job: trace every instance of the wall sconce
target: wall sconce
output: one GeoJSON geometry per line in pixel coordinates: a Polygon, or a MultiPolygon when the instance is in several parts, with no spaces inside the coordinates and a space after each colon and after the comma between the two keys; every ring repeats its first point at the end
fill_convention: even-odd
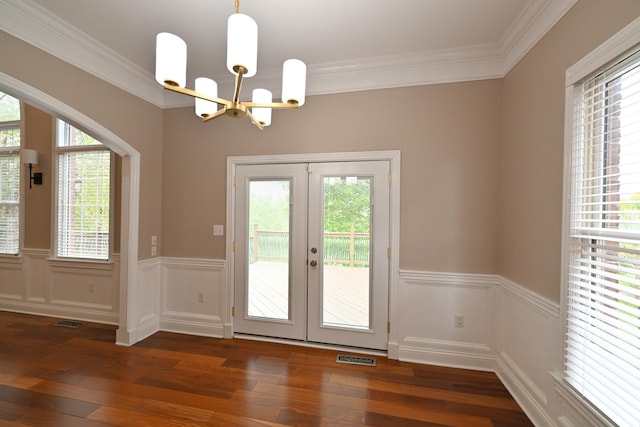
{"type": "Polygon", "coordinates": [[[30,179],[29,188],[32,188],[32,183],[36,185],[42,185],[42,173],[38,172],[32,173],[32,165],[38,165],[38,151],[31,149],[23,149],[22,152],[22,159],[23,163],[29,165],[29,177],[30,179]]]}

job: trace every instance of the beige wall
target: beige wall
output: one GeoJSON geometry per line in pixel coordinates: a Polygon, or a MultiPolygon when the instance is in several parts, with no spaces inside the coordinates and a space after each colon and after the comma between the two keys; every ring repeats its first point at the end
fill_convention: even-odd
{"type": "Polygon", "coordinates": [[[247,121],[223,117],[208,123],[200,122],[191,108],[165,110],[164,116],[163,203],[162,255],[180,257],[225,258],[224,238],[212,237],[212,224],[225,224],[226,156],[380,150],[401,150],[402,158],[401,230],[400,265],[402,269],[483,273],[497,273],[499,150],[501,82],[497,80],[437,85],[308,97],[305,105],[298,111],[275,111],[272,126],[261,132],[247,121]]]}
{"type": "MultiPolygon", "coordinates": [[[[33,167],[33,172],[43,172],[43,185],[33,185],[31,189],[27,188],[25,192],[25,231],[24,246],[28,248],[41,249],[50,249],[51,223],[51,198],[52,192],[51,153],[52,127],[52,116],[24,103],[22,119],[25,127],[25,144],[26,148],[38,150],[38,165],[33,167]]],[[[22,169],[26,176],[28,169],[22,169]]]]}
{"type": "MultiPolygon", "coordinates": [[[[140,198],[140,214],[139,237],[141,242],[149,242],[151,235],[160,235],[161,224],[162,110],[87,73],[5,33],[0,30],[0,71],[44,92],[86,115],[114,133],[140,152],[141,157],[140,198]]],[[[38,208],[32,207],[31,202],[35,205],[46,204],[44,199],[32,200],[37,194],[32,191],[27,200],[30,204],[27,208],[28,221],[26,225],[27,243],[41,247],[45,245],[44,230],[41,225],[31,223],[38,208]]],[[[140,244],[139,255],[141,259],[150,258],[150,248],[148,244],[140,244]]],[[[50,172],[44,176],[45,185],[51,178],[50,172]]],[[[38,100],[27,100],[36,105],[38,100]]],[[[47,192],[44,186],[38,192],[47,192]]],[[[7,92],[11,93],[10,88],[4,88],[7,92]]],[[[48,111],[54,115],[56,111],[48,111]]],[[[108,145],[110,141],[103,141],[108,145]]]]}
{"type": "Polygon", "coordinates": [[[501,159],[500,228],[500,274],[554,301],[560,299],[563,165],[565,70],[640,15],[640,0],[580,0],[503,80],[503,102],[501,159]]]}

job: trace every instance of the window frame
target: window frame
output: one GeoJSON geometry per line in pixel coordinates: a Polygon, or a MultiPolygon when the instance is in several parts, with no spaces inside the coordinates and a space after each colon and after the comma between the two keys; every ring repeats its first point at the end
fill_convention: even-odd
{"type": "Polygon", "coordinates": [[[18,219],[18,246],[17,253],[13,254],[7,253],[0,253],[0,257],[7,259],[9,258],[13,259],[21,256],[24,246],[25,224],[25,203],[26,195],[25,190],[26,188],[23,181],[24,176],[22,160],[22,151],[25,147],[25,106],[21,99],[14,96],[2,90],[3,93],[19,101],[20,120],[4,121],[0,122],[0,128],[19,129],[20,133],[20,142],[18,146],[12,147],[0,147],[0,155],[18,155],[19,160],[18,175],[19,184],[18,219]]]}
{"type": "Polygon", "coordinates": [[[570,199],[572,188],[571,174],[573,145],[576,137],[574,133],[574,112],[576,96],[582,91],[581,84],[586,79],[610,67],[619,60],[635,51],[640,51],[640,17],[627,26],[566,71],[565,82],[565,124],[564,147],[564,180],[563,197],[561,265],[561,311],[562,315],[561,354],[562,359],[558,362],[562,370],[553,374],[556,390],[565,408],[562,418],[571,418],[571,422],[586,425],[592,425],[615,426],[613,422],[596,407],[589,402],[565,380],[565,346],[567,342],[569,292],[570,254],[574,241],[570,233],[571,212],[570,199]]]}
{"type": "Polygon", "coordinates": [[[114,232],[113,234],[115,222],[114,212],[115,198],[114,177],[115,171],[115,153],[105,144],[94,137],[83,129],[67,121],[54,117],[52,155],[53,187],[52,208],[51,247],[52,259],[56,261],[81,263],[108,264],[113,263],[114,232]],[[59,155],[63,153],[100,152],[109,152],[110,181],[109,190],[109,230],[107,258],[77,257],[60,255],[58,251],[58,225],[59,213],[58,208],[59,180],[59,155]],[[96,139],[100,144],[85,146],[59,146],[59,141],[63,133],[65,138],[69,136],[63,127],[68,125],[96,139]]]}

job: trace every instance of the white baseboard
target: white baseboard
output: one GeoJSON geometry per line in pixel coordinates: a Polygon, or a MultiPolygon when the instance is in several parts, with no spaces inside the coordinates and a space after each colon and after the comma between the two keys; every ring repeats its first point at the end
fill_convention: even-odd
{"type": "Polygon", "coordinates": [[[535,382],[505,353],[501,353],[497,359],[498,368],[496,372],[501,381],[509,391],[533,423],[537,426],[552,426],[556,425],[548,410],[548,402],[546,394],[542,392],[535,382]]]}
{"type": "Polygon", "coordinates": [[[26,314],[45,316],[82,321],[109,324],[118,324],[119,318],[117,313],[84,307],[75,307],[60,305],[53,305],[45,303],[35,303],[26,301],[1,299],[0,302],[0,310],[26,314]]]}
{"type": "Polygon", "coordinates": [[[194,316],[187,313],[171,313],[164,315],[160,321],[160,331],[179,333],[198,336],[203,336],[215,338],[224,338],[224,325],[220,318],[216,316],[194,316]]]}
{"type": "Polygon", "coordinates": [[[400,360],[410,362],[433,365],[494,372],[496,364],[496,358],[488,346],[481,344],[454,342],[448,342],[430,339],[410,337],[403,338],[402,345],[397,349],[400,360]]]}

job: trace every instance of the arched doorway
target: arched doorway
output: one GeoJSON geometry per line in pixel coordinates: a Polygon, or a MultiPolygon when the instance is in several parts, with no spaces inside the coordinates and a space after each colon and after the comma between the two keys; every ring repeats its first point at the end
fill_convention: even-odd
{"type": "Polygon", "coordinates": [[[140,153],[128,143],[91,118],[47,94],[11,76],[0,72],[0,90],[7,90],[14,95],[34,106],[72,123],[76,123],[91,132],[113,151],[122,157],[122,195],[121,218],[121,252],[120,287],[120,303],[119,324],[116,336],[116,344],[128,346],[136,343],[139,339],[136,327],[136,306],[137,284],[139,205],[140,169],[140,153]]]}

